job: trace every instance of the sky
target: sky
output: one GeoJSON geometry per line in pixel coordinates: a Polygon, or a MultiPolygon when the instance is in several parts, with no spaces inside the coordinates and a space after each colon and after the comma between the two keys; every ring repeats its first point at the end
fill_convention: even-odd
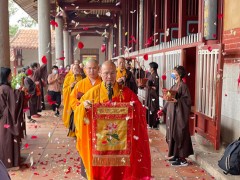
{"type": "Polygon", "coordinates": [[[19,6],[15,3],[14,2],[15,6],[16,8],[17,6],[18,10],[16,14],[10,17],[9,22],[10,25],[18,25],[18,21],[23,17],[28,17],[28,14],[19,6]]]}

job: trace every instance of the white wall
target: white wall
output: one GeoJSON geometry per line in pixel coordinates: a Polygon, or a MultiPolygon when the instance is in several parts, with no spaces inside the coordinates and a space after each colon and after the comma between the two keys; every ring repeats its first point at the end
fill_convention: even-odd
{"type": "MultiPolygon", "coordinates": [[[[23,66],[25,66],[29,65],[34,62],[38,62],[38,49],[24,49],[22,50],[23,66]]],[[[52,54],[52,63],[53,65],[56,64],[55,59],[55,54],[52,54]]]]}
{"type": "Polygon", "coordinates": [[[75,48],[76,50],[77,44],[79,41],[83,42],[84,46],[83,50],[84,49],[98,49],[99,59],[99,64],[100,64],[105,61],[105,53],[106,52],[102,53],[100,48],[103,43],[103,37],[97,36],[82,36],[81,35],[80,40],[76,40],[76,38],[74,38],[74,47],[73,49],[74,51],[75,49],[74,55],[74,59],[78,59],[79,61],[80,57],[81,50],[79,50],[78,47],[76,51],[75,48]]]}
{"type": "Polygon", "coordinates": [[[221,136],[222,140],[229,143],[236,139],[240,137],[240,87],[238,87],[238,83],[237,81],[240,71],[240,67],[239,69],[240,64],[235,64],[226,63],[224,64],[223,75],[223,84],[222,103],[222,107],[221,132],[221,136]]]}

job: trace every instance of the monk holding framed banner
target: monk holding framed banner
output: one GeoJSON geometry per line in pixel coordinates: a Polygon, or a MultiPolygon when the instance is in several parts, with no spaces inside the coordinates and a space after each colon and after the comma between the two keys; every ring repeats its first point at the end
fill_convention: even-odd
{"type": "Polygon", "coordinates": [[[110,61],[105,61],[102,66],[101,71],[102,83],[92,88],[82,96],[79,107],[77,106],[79,113],[75,122],[77,131],[77,148],[84,164],[88,179],[93,180],[121,180],[125,179],[129,180],[142,179],[150,179],[151,175],[151,162],[146,120],[145,110],[135,94],[128,88],[120,86],[116,82],[116,67],[114,63],[110,61]]]}

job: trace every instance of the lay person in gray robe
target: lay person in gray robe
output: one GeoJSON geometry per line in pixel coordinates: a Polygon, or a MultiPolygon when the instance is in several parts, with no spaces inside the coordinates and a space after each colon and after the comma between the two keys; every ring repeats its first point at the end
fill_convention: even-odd
{"type": "Polygon", "coordinates": [[[21,123],[23,122],[23,99],[24,95],[23,91],[17,90],[12,89],[10,85],[11,79],[12,77],[10,68],[1,67],[0,71],[0,159],[7,168],[15,168],[13,169],[19,168],[20,162],[20,143],[21,139],[20,136],[22,133],[21,123]]]}
{"type": "Polygon", "coordinates": [[[193,154],[193,149],[190,135],[189,130],[189,117],[191,109],[191,98],[189,90],[186,84],[181,80],[186,74],[185,70],[183,66],[176,66],[172,72],[171,77],[177,82],[170,89],[178,91],[175,98],[176,102],[167,102],[163,108],[163,112],[166,116],[166,140],[169,146],[169,150],[168,157],[174,156],[168,160],[174,166],[187,166],[188,164],[186,159],[188,156],[193,154]]]}
{"type": "Polygon", "coordinates": [[[150,69],[150,74],[148,77],[147,85],[146,90],[146,97],[145,104],[147,108],[147,124],[152,128],[158,128],[159,122],[159,121],[157,118],[157,112],[159,109],[159,77],[157,73],[158,65],[158,64],[154,62],[150,62],[152,63],[149,63],[150,69]]]}
{"type": "MultiPolygon", "coordinates": [[[[40,112],[45,109],[44,96],[43,88],[47,82],[47,78],[48,74],[47,69],[47,64],[44,64],[40,66],[39,63],[32,63],[31,66],[30,66],[33,71],[33,74],[32,79],[35,83],[36,84],[37,100],[37,108],[38,112],[40,112]],[[40,90],[40,93],[39,91],[37,90],[40,90]],[[37,93],[39,92],[39,94],[37,93]]],[[[38,114],[36,114],[40,117],[42,115],[38,114]]]]}
{"type": "Polygon", "coordinates": [[[33,73],[31,69],[27,69],[29,70],[26,70],[25,75],[26,73],[26,76],[24,80],[24,87],[26,88],[27,92],[30,96],[29,103],[28,101],[29,107],[29,111],[26,112],[28,120],[28,122],[30,122],[34,123],[37,121],[31,118],[36,118],[39,116],[36,116],[38,111],[37,110],[37,102],[38,98],[36,94],[36,86],[32,79],[32,73],[33,73]]]}

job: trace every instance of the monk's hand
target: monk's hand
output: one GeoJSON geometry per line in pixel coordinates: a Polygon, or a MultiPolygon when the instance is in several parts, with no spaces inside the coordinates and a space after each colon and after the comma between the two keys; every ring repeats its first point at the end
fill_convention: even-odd
{"type": "Polygon", "coordinates": [[[76,82],[74,82],[71,84],[71,88],[73,88],[75,86],[76,82]]]}
{"type": "Polygon", "coordinates": [[[83,104],[85,108],[86,109],[90,109],[92,106],[92,104],[90,100],[85,100],[83,103],[83,104]]]}
{"type": "Polygon", "coordinates": [[[118,78],[117,82],[120,83],[122,82],[122,78],[118,78]]]}

